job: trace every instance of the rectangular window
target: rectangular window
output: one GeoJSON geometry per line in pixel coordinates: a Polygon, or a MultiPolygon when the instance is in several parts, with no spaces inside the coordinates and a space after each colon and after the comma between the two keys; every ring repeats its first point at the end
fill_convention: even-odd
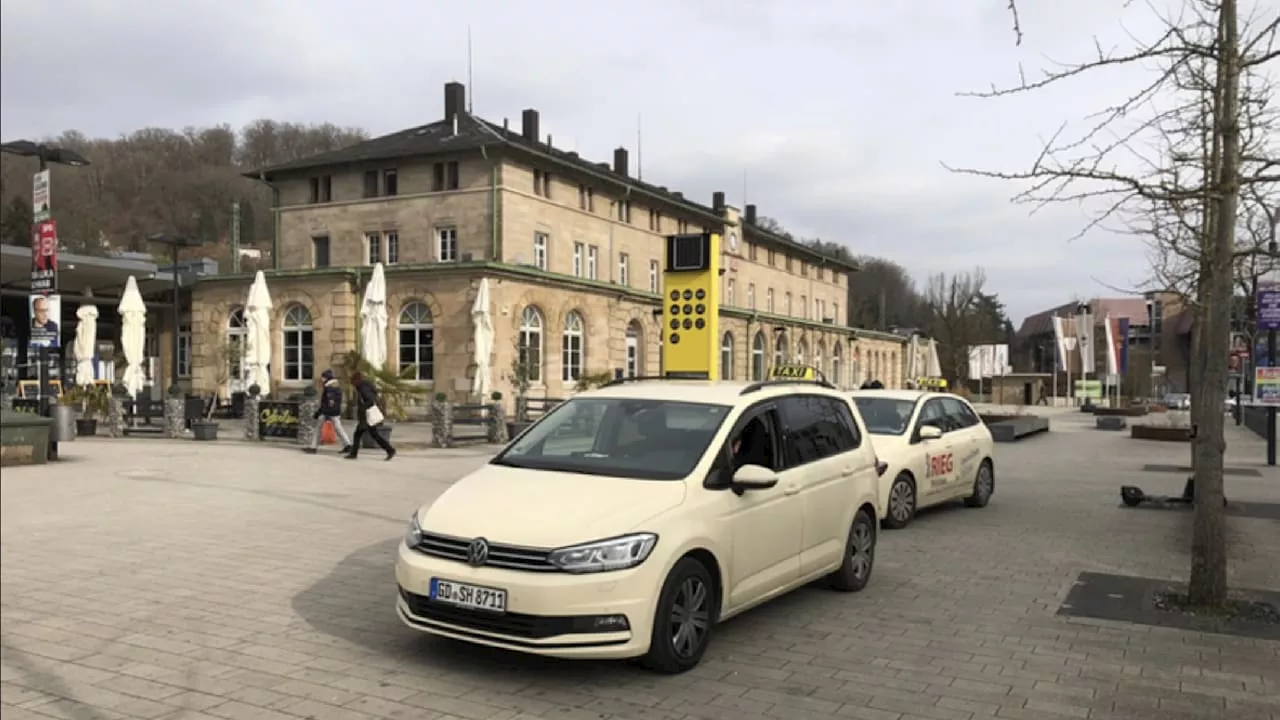
{"type": "Polygon", "coordinates": [[[785,268],[787,272],[793,272],[793,258],[788,254],[785,259],[785,268]]]}
{"type": "Polygon", "coordinates": [[[189,378],[191,374],[192,333],[191,322],[188,317],[180,323],[178,329],[178,359],[177,376],[184,378],[189,378]]]}
{"type": "Polygon", "coordinates": [[[799,305],[800,317],[808,319],[809,315],[809,308],[807,296],[801,294],[799,305]]]}
{"type": "Polygon", "coordinates": [[[689,226],[687,221],[683,220],[677,220],[677,233],[682,234],[687,233],[689,226]]]}
{"type": "Polygon", "coordinates": [[[382,237],[380,232],[371,232],[366,234],[366,265],[373,265],[382,261],[382,237]]]}
{"type": "Polygon", "coordinates": [[[363,179],[363,198],[373,198],[378,196],[378,173],[375,169],[364,172],[363,179]]]}
{"type": "Polygon", "coordinates": [[[388,196],[396,196],[398,193],[398,177],[396,169],[388,169],[383,171],[382,177],[383,185],[383,195],[388,196]]]}
{"type": "Polygon", "coordinates": [[[775,313],[775,297],[773,288],[768,288],[766,295],[766,311],[769,313],[775,313]]]}
{"type": "Polygon", "coordinates": [[[315,204],[319,202],[320,194],[320,177],[311,177],[310,182],[309,203],[315,204]]]}
{"type": "Polygon", "coordinates": [[[793,316],[792,294],[788,291],[785,296],[785,311],[787,316],[793,316]]]}
{"type": "Polygon", "coordinates": [[[321,235],[312,238],[313,248],[313,255],[312,262],[313,268],[326,268],[330,266],[330,239],[328,235],[321,235]]]}
{"type": "Polygon", "coordinates": [[[314,328],[309,324],[286,325],[283,330],[283,379],[287,381],[305,381],[313,379],[314,363],[314,328]]]}
{"type": "Polygon", "coordinates": [[[767,251],[767,263],[770,267],[776,266],[776,252],[771,249],[767,251]]]}
{"type": "Polygon", "coordinates": [[[598,246],[589,246],[587,258],[587,278],[593,280],[598,280],[598,246]]]}
{"type": "Polygon", "coordinates": [[[456,227],[446,227],[437,229],[437,260],[440,262],[456,262],[458,258],[457,231],[456,227]]]}
{"type": "Polygon", "coordinates": [[[552,175],[544,171],[535,169],[533,175],[533,184],[534,194],[545,198],[550,199],[552,195],[552,175]]]}
{"type": "Polygon", "coordinates": [[[392,231],[384,234],[386,261],[387,264],[395,264],[399,262],[398,241],[398,232],[392,231]]]}
{"type": "Polygon", "coordinates": [[[807,261],[803,260],[799,261],[800,275],[807,277],[809,273],[808,272],[809,265],[807,261]]]}
{"type": "Polygon", "coordinates": [[[731,307],[735,305],[735,291],[736,287],[735,280],[729,278],[726,283],[726,301],[724,304],[731,307]]]}
{"type": "Polygon", "coordinates": [[[619,275],[618,278],[618,283],[624,286],[630,286],[629,275],[629,256],[626,252],[619,255],[618,268],[619,275]]]}
{"type": "Polygon", "coordinates": [[[445,188],[445,163],[437,163],[433,164],[432,192],[442,192],[445,188]]]}
{"type": "Polygon", "coordinates": [[[579,201],[579,208],[584,211],[589,210],[589,188],[584,185],[578,185],[579,201]]]}
{"type": "Polygon", "coordinates": [[[446,184],[446,190],[457,190],[460,186],[460,171],[459,162],[455,161],[451,161],[446,164],[447,175],[446,184]]]}
{"type": "Polygon", "coordinates": [[[817,266],[817,280],[821,281],[825,280],[825,268],[822,266],[817,266]]]}
{"type": "Polygon", "coordinates": [[[585,252],[585,245],[582,243],[575,243],[573,248],[572,265],[572,272],[575,277],[582,277],[584,272],[585,252]]]}
{"type": "Polygon", "coordinates": [[[749,243],[747,244],[748,254],[749,259],[752,263],[758,261],[758,246],[754,244],[749,243]]]}
{"type": "Polygon", "coordinates": [[[594,193],[594,189],[589,187],[587,189],[587,210],[593,213],[595,212],[594,193]]]}
{"type": "Polygon", "coordinates": [[[332,202],[332,175],[325,175],[320,178],[320,203],[327,203],[332,202]]]}
{"type": "Polygon", "coordinates": [[[840,325],[842,324],[841,319],[839,313],[840,308],[838,303],[832,303],[832,319],[835,324],[840,325]]]}
{"type": "Polygon", "coordinates": [[[756,309],[755,286],[753,283],[748,285],[747,292],[747,305],[748,309],[754,310],[756,309]]]}
{"type": "Polygon", "coordinates": [[[549,236],[545,233],[537,232],[534,234],[533,249],[534,265],[539,269],[544,271],[548,269],[548,252],[549,236]]]}
{"type": "Polygon", "coordinates": [[[662,214],[658,211],[652,209],[648,211],[649,219],[649,230],[655,232],[662,232],[662,214]]]}
{"type": "Polygon", "coordinates": [[[631,219],[631,207],[629,201],[621,200],[616,203],[617,213],[616,219],[620,222],[626,223],[630,223],[631,219]]]}
{"type": "Polygon", "coordinates": [[[649,290],[653,293],[658,293],[660,289],[660,268],[658,260],[651,260],[649,264],[649,290]]]}

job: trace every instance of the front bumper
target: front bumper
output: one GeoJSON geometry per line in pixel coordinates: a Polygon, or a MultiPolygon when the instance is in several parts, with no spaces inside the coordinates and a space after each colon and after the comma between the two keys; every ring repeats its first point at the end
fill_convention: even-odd
{"type": "Polygon", "coordinates": [[[489,567],[474,567],[461,562],[425,555],[400,543],[395,570],[399,589],[396,605],[399,618],[411,628],[439,636],[526,653],[565,658],[615,659],[637,657],[649,650],[654,610],[662,579],[652,557],[638,568],[615,572],[578,575],[564,573],[523,571],[489,567]],[[507,612],[502,614],[466,609],[430,600],[428,596],[432,577],[507,591],[507,612]],[[597,618],[620,615],[627,619],[627,630],[599,632],[597,618]]]}

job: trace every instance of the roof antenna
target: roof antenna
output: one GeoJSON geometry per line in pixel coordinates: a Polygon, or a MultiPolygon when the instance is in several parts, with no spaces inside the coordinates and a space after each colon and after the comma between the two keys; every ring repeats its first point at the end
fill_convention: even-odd
{"type": "Polygon", "coordinates": [[[641,113],[637,113],[637,149],[636,153],[637,157],[637,180],[643,180],[642,155],[642,117],[641,113]]]}
{"type": "Polygon", "coordinates": [[[743,197],[742,201],[744,209],[746,207],[748,194],[747,192],[748,186],[747,179],[748,175],[748,171],[744,168],[743,175],[743,197]]]}
{"type": "Polygon", "coordinates": [[[471,26],[467,25],[467,83],[468,87],[467,102],[467,112],[469,115],[473,113],[474,92],[473,77],[472,54],[472,49],[471,26]]]}

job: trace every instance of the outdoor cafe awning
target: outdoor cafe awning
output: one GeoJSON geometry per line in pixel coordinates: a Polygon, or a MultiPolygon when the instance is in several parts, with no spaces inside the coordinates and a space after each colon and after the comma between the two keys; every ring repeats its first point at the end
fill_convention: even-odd
{"type": "MultiPolygon", "coordinates": [[[[65,253],[60,253],[58,259],[58,276],[59,292],[70,301],[80,300],[90,290],[95,300],[104,301],[118,300],[130,275],[134,276],[144,297],[161,298],[172,289],[173,275],[169,270],[160,270],[155,263],[129,258],[98,257],[65,253]]],[[[28,294],[30,289],[31,249],[22,246],[0,245],[0,291],[7,296],[28,294]]]]}

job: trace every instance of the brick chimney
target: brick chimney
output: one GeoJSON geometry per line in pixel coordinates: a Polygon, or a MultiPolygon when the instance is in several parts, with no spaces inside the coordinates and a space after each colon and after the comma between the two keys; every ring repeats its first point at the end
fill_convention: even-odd
{"type": "Polygon", "coordinates": [[[540,137],[539,130],[539,114],[537,110],[533,109],[525,109],[522,113],[522,128],[521,133],[524,139],[530,142],[538,142],[540,137]]]}
{"type": "Polygon", "coordinates": [[[444,89],[444,97],[445,119],[449,121],[466,112],[466,92],[465,87],[462,83],[456,82],[450,82],[445,84],[444,89]]]}
{"type": "Polygon", "coordinates": [[[620,147],[615,149],[613,163],[613,171],[618,174],[625,176],[629,176],[629,154],[626,148],[620,147]]]}

